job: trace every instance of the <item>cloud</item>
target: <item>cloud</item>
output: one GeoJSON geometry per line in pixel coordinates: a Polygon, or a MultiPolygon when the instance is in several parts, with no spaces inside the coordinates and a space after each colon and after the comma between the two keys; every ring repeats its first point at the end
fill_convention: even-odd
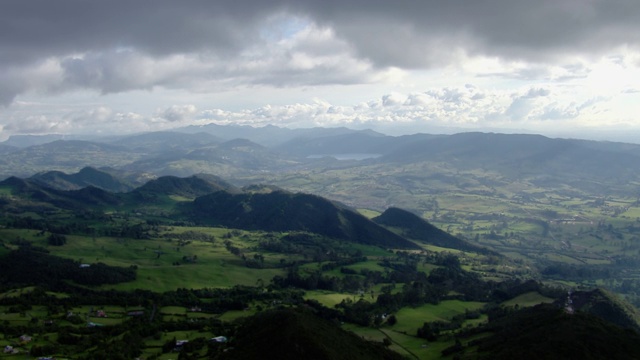
{"type": "MultiPolygon", "coordinates": [[[[178,2],[169,0],[81,2],[70,0],[8,0],[0,5],[0,78],[0,104],[6,105],[25,92],[57,93],[86,88],[104,94],[159,87],[186,89],[193,91],[219,91],[235,87],[261,85],[280,87],[337,84],[363,84],[398,79],[394,70],[441,68],[465,63],[475,58],[496,58],[505,64],[521,62],[509,74],[525,79],[546,77],[562,80],[588,74],[588,66],[566,60],[573,57],[598,57],[624,46],[637,54],[640,46],[640,3],[632,0],[545,0],[539,1],[507,0],[459,2],[433,0],[391,2],[379,0],[328,1],[302,0],[235,0],[178,2]],[[46,62],[57,67],[57,82],[36,71],[46,62]]],[[[638,66],[637,55],[628,66],[638,66]]]]}
{"type": "Polygon", "coordinates": [[[173,123],[178,122],[182,122],[190,118],[197,113],[197,108],[193,105],[185,105],[177,106],[179,105],[174,105],[160,112],[156,115],[161,119],[173,123]]]}
{"type": "Polygon", "coordinates": [[[539,106],[541,102],[536,99],[547,97],[550,93],[549,89],[537,88],[530,88],[525,94],[513,94],[513,100],[505,112],[505,115],[509,117],[511,120],[518,121],[525,120],[534,114],[535,117],[539,114],[535,114],[534,109],[539,106]]]}
{"type": "Polygon", "coordinates": [[[632,0],[573,0],[563,1],[547,0],[532,2],[524,0],[509,0],[458,2],[432,0],[419,2],[353,1],[346,5],[336,0],[320,2],[304,1],[298,6],[312,14],[313,18],[336,29],[337,34],[355,44],[362,55],[373,60],[375,64],[422,67],[456,58],[459,50],[469,54],[478,54],[512,59],[547,60],[570,54],[588,54],[599,53],[627,43],[637,48],[640,36],[637,30],[640,23],[640,4],[632,0]]]}
{"type": "Polygon", "coordinates": [[[528,86],[517,90],[507,89],[498,90],[490,87],[466,84],[458,87],[431,88],[425,91],[405,93],[395,92],[365,101],[348,105],[342,105],[318,98],[312,101],[278,105],[274,104],[234,110],[205,107],[201,104],[177,104],[155,109],[147,113],[133,112],[102,105],[77,109],[72,107],[62,108],[33,104],[18,103],[3,123],[2,135],[31,133],[118,134],[163,130],[190,125],[202,125],[210,123],[261,126],[272,124],[292,128],[320,126],[346,126],[354,128],[371,128],[389,132],[392,128],[402,128],[402,132],[417,132],[436,127],[480,130],[493,129],[524,128],[528,126],[567,127],[575,129],[576,125],[572,122],[586,116],[594,125],[607,123],[606,114],[612,98],[597,96],[577,101],[573,89],[528,86]],[[41,115],[35,115],[27,110],[34,106],[39,107],[41,115]]]}
{"type": "MultiPolygon", "coordinates": [[[[503,121],[506,117],[510,97],[509,93],[483,90],[473,86],[465,86],[457,88],[432,89],[425,92],[405,94],[395,93],[384,95],[377,99],[349,106],[339,106],[320,100],[307,104],[297,104],[281,106],[270,105],[251,110],[235,112],[214,109],[202,111],[200,118],[203,123],[210,122],[221,124],[236,124],[258,126],[273,124],[290,127],[337,126],[375,127],[381,124],[423,124],[464,126],[491,125],[491,115],[499,114],[498,121],[503,121]]],[[[539,89],[528,89],[520,96],[527,97],[530,93],[545,92],[539,89]]]]}
{"type": "Polygon", "coordinates": [[[396,79],[403,74],[394,69],[376,69],[367,61],[356,58],[350,46],[336,37],[330,29],[322,29],[310,25],[285,39],[279,39],[273,43],[257,42],[237,53],[222,55],[210,52],[200,53],[172,54],[159,56],[147,53],[135,48],[110,48],[74,54],[63,57],[53,57],[40,64],[13,65],[0,73],[0,96],[0,105],[9,105],[19,94],[29,91],[54,94],[85,89],[107,94],[138,90],[153,90],[159,87],[170,89],[186,89],[193,92],[217,92],[249,86],[291,87],[348,84],[363,84],[396,79]],[[42,70],[44,64],[51,69],[51,74],[45,74],[42,70]]]}

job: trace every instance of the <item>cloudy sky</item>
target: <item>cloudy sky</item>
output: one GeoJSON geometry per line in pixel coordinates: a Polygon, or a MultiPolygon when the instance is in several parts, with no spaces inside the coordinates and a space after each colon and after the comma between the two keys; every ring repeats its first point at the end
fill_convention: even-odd
{"type": "Polygon", "coordinates": [[[189,1],[149,0],[4,0],[0,2],[0,141],[14,134],[106,134],[162,130],[194,124],[218,123],[262,126],[270,124],[286,127],[343,126],[374,129],[391,134],[472,130],[541,133],[553,136],[602,138],[640,142],[640,0],[340,0],[199,0],[189,1]]]}

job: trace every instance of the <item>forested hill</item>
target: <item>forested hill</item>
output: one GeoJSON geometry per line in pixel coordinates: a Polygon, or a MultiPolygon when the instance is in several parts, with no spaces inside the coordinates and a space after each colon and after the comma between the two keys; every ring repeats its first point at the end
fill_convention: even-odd
{"type": "Polygon", "coordinates": [[[301,359],[314,360],[359,360],[384,360],[403,359],[403,357],[383,347],[381,343],[376,343],[365,341],[353,333],[345,331],[333,323],[316,316],[306,309],[282,309],[261,313],[246,320],[236,335],[233,348],[222,354],[221,359],[264,359],[297,360],[301,359]]]}
{"type": "Polygon", "coordinates": [[[132,190],[133,187],[115,176],[106,172],[90,167],[85,167],[77,173],[69,174],[59,171],[50,171],[37,174],[29,178],[29,180],[38,184],[61,190],[77,190],[89,186],[93,186],[105,190],[115,192],[124,192],[132,190]]]}
{"type": "Polygon", "coordinates": [[[389,208],[381,215],[372,219],[375,222],[381,225],[392,227],[399,229],[405,237],[424,243],[441,247],[494,255],[500,254],[490,250],[470,243],[439,229],[420,217],[408,211],[397,208],[389,208]]]}
{"type": "Polygon", "coordinates": [[[204,195],[222,190],[225,191],[234,191],[238,190],[234,186],[219,178],[212,176],[201,176],[195,175],[187,178],[183,178],[171,176],[165,176],[148,182],[144,185],[134,190],[133,193],[143,195],[147,194],[170,195],[177,195],[187,197],[195,197],[204,195]]]}
{"type": "Polygon", "coordinates": [[[78,190],[66,191],[53,189],[25,180],[13,177],[1,182],[0,187],[13,194],[1,206],[15,214],[30,211],[35,208],[50,212],[56,208],[81,214],[87,212],[103,212],[134,208],[142,214],[146,212],[153,213],[160,211],[171,216],[163,221],[179,221],[241,229],[272,231],[301,231],[319,234],[326,237],[388,248],[420,249],[418,245],[377,224],[351,209],[318,196],[301,193],[292,193],[270,187],[248,187],[243,191],[221,180],[214,177],[200,175],[187,178],[162,177],[128,193],[112,193],[91,186],[78,190]]]}
{"type": "Polygon", "coordinates": [[[585,313],[578,313],[570,314],[551,305],[540,305],[535,307],[523,309],[519,311],[506,311],[500,314],[495,314],[487,327],[491,332],[490,336],[471,342],[478,346],[476,359],[488,360],[519,359],[623,359],[640,359],[640,336],[637,332],[623,329],[592,315],[585,313]]]}
{"type": "Polygon", "coordinates": [[[417,245],[376,224],[365,217],[355,212],[321,197],[307,194],[294,194],[282,191],[273,191],[266,193],[251,193],[233,194],[226,192],[218,192],[197,198],[190,207],[189,217],[200,223],[219,226],[271,231],[307,231],[330,237],[368,244],[392,248],[401,248],[418,249],[417,245]]]}
{"type": "Polygon", "coordinates": [[[569,294],[572,301],[571,306],[575,311],[579,311],[593,315],[623,328],[630,328],[640,332],[640,314],[638,310],[625,301],[621,301],[617,296],[601,288],[597,288],[590,291],[577,291],[569,294]]]}

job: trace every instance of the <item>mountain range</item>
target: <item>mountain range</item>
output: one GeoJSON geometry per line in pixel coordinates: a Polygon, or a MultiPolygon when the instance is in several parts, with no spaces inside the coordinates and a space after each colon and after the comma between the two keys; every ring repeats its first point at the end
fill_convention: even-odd
{"type": "Polygon", "coordinates": [[[87,167],[76,174],[62,176],[57,172],[46,173],[32,179],[23,179],[12,177],[0,182],[0,188],[13,195],[2,203],[0,209],[16,214],[40,210],[50,213],[57,208],[78,213],[136,208],[140,212],[147,207],[162,207],[171,219],[191,222],[202,225],[266,231],[298,231],[314,233],[334,239],[389,248],[420,249],[416,242],[469,251],[482,252],[489,251],[439,230],[408,212],[397,209],[390,209],[373,221],[342,204],[314,195],[290,192],[273,187],[251,186],[240,189],[215,176],[199,175],[183,178],[167,176],[152,180],[141,186],[127,192],[114,192],[95,186],[101,184],[121,188],[122,183],[108,173],[87,167]],[[60,190],[42,184],[54,178],[54,184],[60,184],[59,178],[71,179],[67,183],[79,187],[79,184],[90,184],[83,188],[72,190],[60,190]],[[403,231],[412,241],[388,229],[387,225],[403,231]]]}
{"type": "Polygon", "coordinates": [[[197,173],[212,173],[232,180],[261,175],[331,167],[360,166],[364,164],[384,164],[441,163],[460,170],[481,169],[498,173],[507,178],[529,178],[563,182],[573,181],[577,175],[584,181],[590,180],[618,182],[628,182],[638,178],[640,171],[640,145],[568,139],[553,139],[538,135],[529,135],[482,133],[463,133],[452,135],[419,134],[403,136],[388,136],[369,130],[358,131],[342,128],[285,129],[272,126],[258,129],[246,126],[229,126],[208,125],[180,129],[170,132],[157,132],[122,137],[87,140],[61,140],[56,137],[19,136],[11,138],[1,145],[0,150],[4,155],[0,162],[2,166],[0,176],[31,176],[39,172],[55,169],[73,173],[88,165],[97,168],[110,167],[129,172],[149,173],[158,176],[166,175],[187,176],[197,173]],[[362,161],[355,162],[347,155],[360,154],[362,161]]]}

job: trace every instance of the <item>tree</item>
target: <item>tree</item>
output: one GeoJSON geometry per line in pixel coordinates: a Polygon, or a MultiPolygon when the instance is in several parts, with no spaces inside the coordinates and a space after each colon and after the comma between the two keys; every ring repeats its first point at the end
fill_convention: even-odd
{"type": "Polygon", "coordinates": [[[56,246],[61,246],[65,244],[66,244],[67,240],[65,236],[60,234],[56,234],[52,233],[47,239],[49,245],[56,246]]]}
{"type": "Polygon", "coordinates": [[[397,323],[397,319],[395,315],[391,315],[387,317],[387,323],[392,326],[396,324],[397,323]]]}

